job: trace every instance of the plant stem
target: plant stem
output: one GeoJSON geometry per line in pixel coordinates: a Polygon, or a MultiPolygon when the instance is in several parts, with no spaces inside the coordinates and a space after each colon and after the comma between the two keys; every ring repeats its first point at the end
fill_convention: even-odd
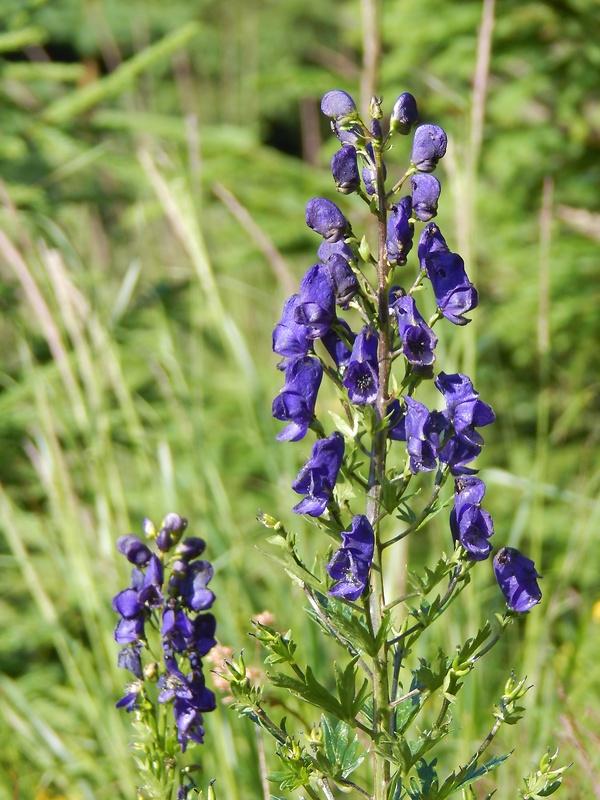
{"type": "MultiPolygon", "coordinates": [[[[380,142],[373,140],[378,200],[378,261],[377,265],[379,342],[378,351],[378,392],[375,406],[379,420],[383,420],[387,414],[388,394],[391,360],[388,287],[389,268],[386,257],[386,239],[387,217],[383,169],[380,142]]],[[[385,612],[385,597],[382,564],[383,549],[379,529],[379,499],[381,491],[381,483],[386,471],[387,432],[384,427],[373,436],[366,512],[375,532],[375,549],[368,609],[370,623],[374,636],[379,632],[385,612]]],[[[390,781],[390,763],[377,745],[389,729],[391,712],[389,706],[389,682],[386,645],[383,642],[373,661],[373,737],[375,745],[374,752],[374,800],[385,800],[390,781]]]]}

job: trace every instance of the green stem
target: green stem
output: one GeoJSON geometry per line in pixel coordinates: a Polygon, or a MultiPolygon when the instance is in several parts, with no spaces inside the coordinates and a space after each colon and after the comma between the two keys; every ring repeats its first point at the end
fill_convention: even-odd
{"type": "MultiPolygon", "coordinates": [[[[378,357],[378,392],[375,406],[379,420],[383,420],[387,413],[391,361],[390,357],[391,337],[389,314],[388,282],[389,268],[386,257],[387,216],[381,147],[381,143],[373,139],[378,201],[378,238],[377,291],[379,334],[378,357]]],[[[382,564],[383,549],[379,529],[379,500],[381,492],[381,483],[386,471],[387,433],[385,427],[374,435],[372,446],[366,513],[375,533],[375,548],[369,599],[366,610],[373,634],[378,634],[385,611],[385,597],[382,564]]],[[[389,705],[389,681],[386,646],[384,642],[373,660],[373,738],[375,745],[373,752],[374,766],[374,800],[386,800],[391,777],[389,761],[378,746],[383,736],[389,731],[391,712],[389,705]]]]}

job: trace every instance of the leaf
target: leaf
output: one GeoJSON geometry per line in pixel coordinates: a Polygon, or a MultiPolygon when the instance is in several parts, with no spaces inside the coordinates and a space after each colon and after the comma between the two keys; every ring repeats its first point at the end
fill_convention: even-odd
{"type": "Polygon", "coordinates": [[[344,709],[335,697],[324,688],[316,679],[310,667],[307,667],[303,682],[297,678],[289,676],[279,672],[268,673],[268,677],[275,686],[287,689],[301,699],[314,706],[341,719],[345,718],[344,709]]]}
{"type": "Polygon", "coordinates": [[[323,715],[321,719],[321,729],[323,737],[324,752],[317,753],[317,761],[321,767],[325,767],[324,772],[335,780],[345,779],[360,765],[366,756],[365,752],[358,754],[359,740],[355,734],[351,739],[351,728],[344,722],[340,720],[334,728],[331,722],[323,715]]]}
{"type": "Polygon", "coordinates": [[[485,775],[501,766],[510,756],[513,751],[501,756],[495,757],[481,766],[477,768],[477,761],[456,773],[452,773],[444,782],[440,790],[439,796],[439,800],[444,800],[459,791],[471,785],[485,775]]]}

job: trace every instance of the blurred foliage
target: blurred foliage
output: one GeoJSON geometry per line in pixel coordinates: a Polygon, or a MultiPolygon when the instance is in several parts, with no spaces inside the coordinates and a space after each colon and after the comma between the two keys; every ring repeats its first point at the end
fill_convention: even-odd
{"type": "MultiPolygon", "coordinates": [[[[249,615],[270,607],[282,629],[294,626],[324,682],[329,668],[323,645],[282,575],[256,550],[264,535],[254,518],[259,507],[279,514],[292,506],[290,483],[308,448],[276,446],[269,404],[280,385],[269,337],[284,297],[314,259],[315,238],[303,225],[303,205],[314,194],[335,197],[327,163],[335,145],[318,110],[319,97],[334,86],[358,95],[361,67],[361,23],[359,2],[169,0],[0,0],[0,272],[1,391],[0,686],[0,798],[132,798],[135,779],[126,746],[128,719],[112,710],[124,680],[117,670],[110,599],[127,579],[113,555],[115,537],[173,509],[191,518],[190,529],[207,537],[217,570],[219,637],[238,650],[248,644],[249,615]],[[279,260],[257,240],[257,229],[279,250],[279,260]]],[[[566,778],[572,796],[598,795],[600,768],[594,743],[600,720],[598,533],[600,321],[598,317],[600,210],[600,21],[595,0],[505,0],[497,5],[480,158],[473,148],[472,85],[476,68],[481,2],[383,0],[381,90],[388,107],[401,90],[417,95],[423,119],[446,127],[453,143],[443,168],[440,223],[453,246],[463,245],[482,303],[468,332],[478,368],[476,386],[499,416],[481,463],[500,543],[527,548],[544,572],[544,605],[507,639],[505,661],[535,684],[521,736],[529,740],[496,796],[509,797],[535,755],[557,744],[581,766],[566,778]]],[[[202,750],[206,781],[218,773],[222,797],[262,797],[254,732],[222,708],[207,724],[207,744],[202,750]]],[[[462,734],[456,746],[463,756],[486,727],[491,698],[506,676],[501,658],[479,681],[457,714],[462,734]]],[[[499,601],[483,568],[445,637],[449,650],[478,624],[484,608],[499,601]]],[[[473,358],[451,332],[445,332],[439,357],[448,372],[473,358]]],[[[430,559],[450,538],[440,517],[410,558],[430,559]]],[[[356,218],[365,218],[357,203],[343,197],[339,204],[356,218]]],[[[407,151],[391,156],[389,168],[407,158],[407,151]]],[[[389,581],[403,583],[391,563],[389,581]]]]}

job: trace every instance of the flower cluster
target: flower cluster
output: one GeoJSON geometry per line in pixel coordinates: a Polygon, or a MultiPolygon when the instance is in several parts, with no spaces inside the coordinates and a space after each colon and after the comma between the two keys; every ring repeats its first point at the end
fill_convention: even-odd
{"type": "Polygon", "coordinates": [[[157,683],[159,704],[172,704],[179,743],[184,752],[189,741],[203,743],[203,714],[215,709],[215,695],[207,688],[202,667],[202,659],[216,643],[215,635],[216,623],[214,616],[208,612],[216,598],[207,586],[213,575],[212,564],[200,558],[205,548],[205,541],[197,537],[182,538],[188,521],[175,513],[169,513],[158,531],[150,520],[144,519],[143,528],[146,538],[155,540],[156,553],[139,537],[132,534],[121,536],[117,541],[117,548],[133,566],[130,586],[115,596],[112,607],[120,616],[114,634],[116,642],[124,646],[119,654],[119,666],[128,669],[138,680],[130,685],[127,694],[116,704],[130,712],[139,707],[142,698],[146,698],[144,679],[157,683]],[[153,660],[150,639],[152,635],[160,639],[163,655],[162,668],[153,660]],[[151,660],[144,665],[142,655],[145,650],[151,660]]]}
{"type": "MultiPolygon", "coordinates": [[[[450,517],[451,535],[467,560],[482,561],[491,554],[492,518],[480,507],[486,489],[472,465],[485,444],[480,429],[494,422],[494,411],[480,399],[468,375],[435,372],[437,338],[432,327],[443,318],[460,327],[471,321],[467,315],[478,306],[478,294],[467,275],[462,257],[451,250],[435,221],[442,186],[433,173],[447,149],[447,134],[438,125],[418,124],[418,107],[412,94],[402,93],[394,104],[387,135],[382,132],[380,100],[372,99],[370,126],[362,121],[352,97],[339,89],[325,94],[320,105],[341,145],[330,164],[336,190],[343,195],[358,194],[376,215],[385,234],[385,249],[376,261],[354,234],[346,215],[330,198],[311,198],[306,207],[306,225],[322,238],[317,263],[311,265],[300,282],[299,292],[287,300],[273,334],[273,350],[284,359],[279,365],[285,376],[283,388],[273,402],[272,416],[287,423],[278,440],[301,441],[312,426],[320,437],[292,486],[295,491],[307,496],[293,508],[296,513],[318,517],[334,514],[343,543],[325,569],[335,582],[328,594],[354,601],[366,590],[373,556],[374,520],[360,514],[352,516],[351,531],[342,530],[334,489],[348,449],[340,432],[326,436],[314,413],[323,375],[332,379],[355,419],[372,407],[389,440],[406,442],[407,480],[421,472],[438,472],[438,483],[451,474],[455,479],[454,505],[450,517]],[[385,188],[387,169],[382,156],[390,149],[392,137],[413,133],[409,167],[389,192],[385,188]],[[405,374],[397,397],[381,384],[382,362],[392,363],[401,358],[405,374]],[[431,410],[413,396],[421,381],[433,379],[444,407],[431,410]],[[429,281],[437,307],[437,313],[427,322],[417,307],[415,291],[429,281]],[[417,244],[418,273],[401,284],[392,285],[412,253],[416,223],[424,223],[417,244]],[[381,316],[381,291],[389,288],[388,321],[381,316]],[[377,289],[368,273],[373,264],[377,267],[377,289]],[[355,316],[349,321],[340,315],[348,310],[355,316]],[[351,329],[357,318],[361,326],[351,329]]],[[[511,608],[521,611],[526,604],[515,589],[538,575],[516,568],[506,580],[508,566],[495,573],[511,608]]],[[[529,585],[525,590],[527,598],[539,598],[529,585]]]]}

